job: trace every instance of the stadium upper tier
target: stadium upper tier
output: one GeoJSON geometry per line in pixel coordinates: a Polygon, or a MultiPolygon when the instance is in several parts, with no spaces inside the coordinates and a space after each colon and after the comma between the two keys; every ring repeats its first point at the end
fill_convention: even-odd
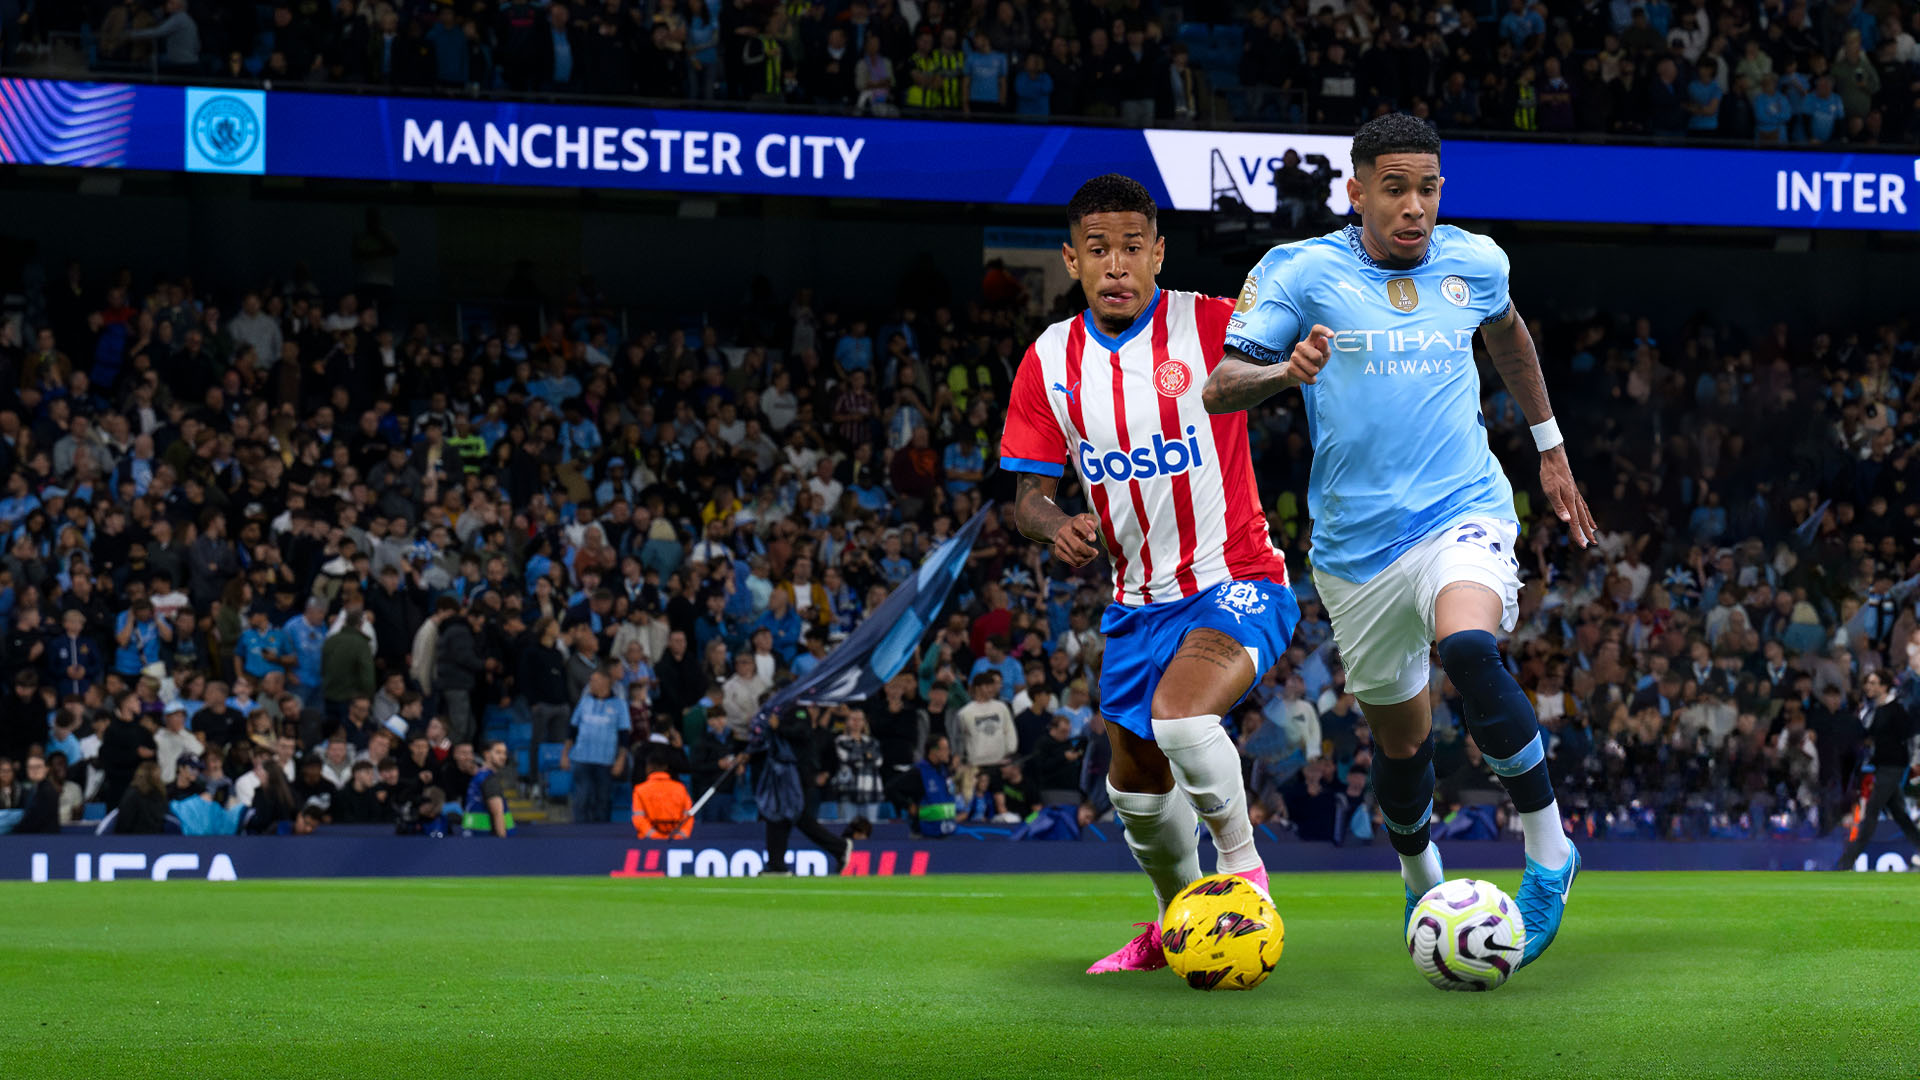
{"type": "Polygon", "coordinates": [[[1386,109],[1429,117],[1444,130],[1618,138],[1677,137],[1759,145],[1914,145],[1918,14],[1910,3],[1768,4],[1719,10],[1661,0],[1526,6],[1525,0],[1338,5],[1245,11],[1214,3],[1178,8],[1087,0],[946,4],[941,0],[835,0],[834,4],[620,0],[573,4],[486,0],[439,4],[306,0],[259,4],[126,3],[40,4],[0,34],[0,70],[71,77],[164,78],[244,87],[369,88],[475,96],[536,94],[628,102],[744,103],[842,113],[1049,117],[1128,124],[1215,127],[1251,123],[1343,129],[1386,109]]]}

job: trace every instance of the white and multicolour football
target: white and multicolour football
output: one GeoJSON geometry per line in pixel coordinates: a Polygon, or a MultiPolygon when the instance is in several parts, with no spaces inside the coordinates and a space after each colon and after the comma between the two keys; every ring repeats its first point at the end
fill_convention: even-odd
{"type": "Polygon", "coordinates": [[[1501,986],[1520,962],[1526,933],[1518,908],[1508,895],[1489,882],[1473,879],[1456,879],[1441,883],[1422,896],[1407,925],[1407,948],[1417,968],[1435,986],[1443,990],[1486,991],[1501,986]]]}

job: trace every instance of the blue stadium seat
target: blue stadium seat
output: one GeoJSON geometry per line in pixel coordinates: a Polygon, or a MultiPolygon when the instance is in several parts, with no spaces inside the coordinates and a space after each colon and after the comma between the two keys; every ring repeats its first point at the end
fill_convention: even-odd
{"type": "Polygon", "coordinates": [[[1212,30],[1207,24],[1182,22],[1177,34],[1177,40],[1189,45],[1190,49],[1198,48],[1209,43],[1212,30]]]}
{"type": "Polygon", "coordinates": [[[1245,28],[1238,24],[1222,24],[1213,27],[1212,42],[1215,47],[1226,50],[1237,58],[1244,48],[1245,28]]]}
{"type": "Polygon", "coordinates": [[[530,774],[530,756],[528,748],[522,747],[513,751],[517,774],[524,777],[530,774]]]}
{"type": "Polygon", "coordinates": [[[531,747],[533,743],[533,729],[530,721],[514,721],[508,725],[506,740],[511,748],[520,749],[531,747]]]}
{"type": "Polygon", "coordinates": [[[559,769],[563,748],[561,744],[553,743],[543,743],[538,746],[537,764],[540,772],[544,773],[559,769]]]}
{"type": "Polygon", "coordinates": [[[86,822],[97,822],[103,820],[107,812],[107,805],[102,802],[90,802],[84,804],[82,820],[86,822]]]}
{"type": "Polygon", "coordinates": [[[482,721],[484,725],[490,727],[500,724],[510,723],[515,720],[522,720],[527,719],[527,714],[522,710],[510,705],[493,705],[486,708],[482,715],[482,721]]]}
{"type": "Polygon", "coordinates": [[[543,783],[548,799],[563,799],[569,797],[571,790],[571,772],[555,769],[550,771],[543,772],[543,783]]]}
{"type": "Polygon", "coordinates": [[[632,796],[634,784],[623,784],[612,787],[609,821],[615,822],[630,822],[632,813],[632,796]]]}
{"type": "Polygon", "coordinates": [[[819,805],[817,815],[821,821],[840,821],[840,809],[837,801],[822,800],[819,805]]]}
{"type": "MultiPolygon", "coordinates": [[[[742,824],[758,821],[758,811],[751,776],[744,775],[736,781],[732,800],[729,821],[742,824]]],[[[728,798],[724,795],[716,795],[716,802],[728,798]]]]}

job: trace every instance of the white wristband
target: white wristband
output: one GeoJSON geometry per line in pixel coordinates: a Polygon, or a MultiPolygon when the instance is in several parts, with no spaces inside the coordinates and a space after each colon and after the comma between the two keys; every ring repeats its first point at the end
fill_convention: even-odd
{"type": "Polygon", "coordinates": [[[1564,440],[1555,418],[1550,418],[1543,422],[1532,426],[1530,430],[1538,451],[1544,453],[1562,444],[1564,440]]]}

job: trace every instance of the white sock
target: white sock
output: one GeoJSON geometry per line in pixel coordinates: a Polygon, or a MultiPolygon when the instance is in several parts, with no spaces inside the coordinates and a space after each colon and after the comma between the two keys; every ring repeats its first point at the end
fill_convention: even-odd
{"type": "Polygon", "coordinates": [[[1216,873],[1237,873],[1260,868],[1262,863],[1254,844],[1238,751],[1222,726],[1220,715],[1153,720],[1154,737],[1171,764],[1176,781],[1212,834],[1218,854],[1216,873]]]}
{"type": "Polygon", "coordinates": [[[1564,830],[1556,802],[1550,802],[1546,807],[1538,811],[1520,814],[1526,856],[1546,869],[1553,870],[1563,867],[1571,857],[1572,849],[1564,830]]]}
{"type": "Polygon", "coordinates": [[[1176,792],[1153,794],[1119,791],[1108,781],[1108,793],[1117,817],[1122,821],[1127,842],[1141,868],[1152,882],[1160,917],[1164,917],[1166,906],[1179,891],[1201,876],[1194,813],[1189,803],[1176,792]]]}
{"type": "Polygon", "coordinates": [[[1420,854],[1412,856],[1399,854],[1404,881],[1417,898],[1444,881],[1442,868],[1435,844],[1429,843],[1420,854]]]}

